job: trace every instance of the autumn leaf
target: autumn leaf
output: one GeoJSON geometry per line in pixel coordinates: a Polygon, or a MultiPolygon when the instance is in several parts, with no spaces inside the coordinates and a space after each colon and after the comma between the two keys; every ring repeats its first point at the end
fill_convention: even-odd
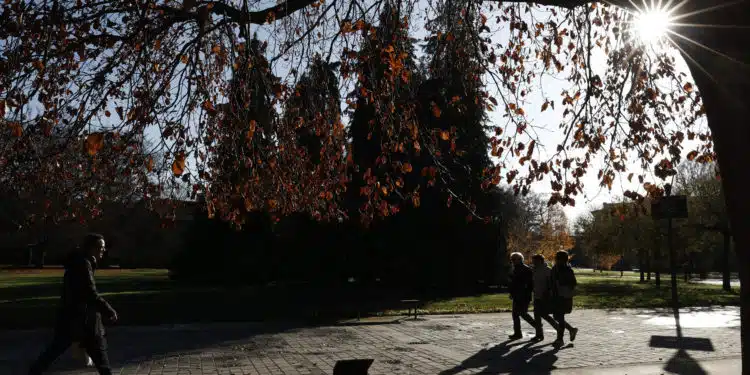
{"type": "Polygon", "coordinates": [[[420,198],[418,194],[414,194],[412,197],[412,202],[414,206],[415,207],[419,207],[421,203],[420,200],[420,198]]]}
{"type": "Polygon", "coordinates": [[[21,125],[17,122],[10,122],[12,123],[8,123],[8,125],[11,131],[11,134],[15,137],[21,137],[23,133],[23,129],[21,125]]]}
{"type": "Polygon", "coordinates": [[[450,139],[450,133],[447,131],[442,130],[440,135],[442,140],[447,141],[450,139]]]}
{"type": "Polygon", "coordinates": [[[188,56],[186,55],[182,55],[180,59],[183,64],[187,64],[189,60],[188,56]]]}
{"type": "Polygon", "coordinates": [[[541,112],[543,112],[548,108],[549,104],[549,102],[546,102],[542,104],[541,108],[541,112]]]}
{"type": "Polygon", "coordinates": [[[269,199],[267,202],[268,207],[270,210],[274,210],[277,208],[278,204],[277,200],[273,199],[269,199]]]}
{"type": "Polygon", "coordinates": [[[104,133],[92,133],[87,136],[85,144],[87,153],[91,156],[95,155],[103,148],[104,142],[104,133]]]}
{"type": "Polygon", "coordinates": [[[146,161],[146,168],[148,172],[151,172],[153,170],[155,162],[153,158],[150,155],[146,161]]]}
{"type": "Polygon", "coordinates": [[[0,119],[4,118],[5,116],[6,111],[5,106],[6,108],[5,102],[4,100],[0,100],[0,119]]]}
{"type": "Polygon", "coordinates": [[[493,97],[490,97],[489,99],[492,104],[496,106],[498,105],[498,104],[497,100],[493,97]]]}
{"type": "Polygon", "coordinates": [[[254,133],[256,130],[257,123],[256,120],[250,120],[249,127],[247,133],[247,139],[250,140],[254,137],[254,133]]]}
{"type": "Polygon", "coordinates": [[[434,117],[438,118],[442,117],[441,116],[442,111],[441,110],[433,101],[432,106],[432,113],[434,117]]]}
{"type": "Polygon", "coordinates": [[[693,85],[689,82],[687,83],[685,83],[685,85],[683,87],[684,90],[689,93],[693,91],[693,85]]]}
{"type": "Polygon", "coordinates": [[[180,176],[184,173],[185,169],[185,154],[183,153],[179,153],[173,162],[171,167],[172,173],[176,176],[180,176]]]}

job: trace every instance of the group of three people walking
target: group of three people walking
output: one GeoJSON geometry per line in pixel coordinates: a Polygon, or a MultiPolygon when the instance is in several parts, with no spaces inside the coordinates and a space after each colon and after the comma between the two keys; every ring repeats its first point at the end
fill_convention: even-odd
{"type": "Polygon", "coordinates": [[[546,321],[557,331],[557,338],[554,344],[560,346],[564,344],[564,336],[566,329],[569,333],[570,342],[575,340],[578,330],[565,321],[565,315],[572,312],[573,300],[573,291],[577,283],[574,273],[568,262],[569,256],[566,251],[560,251],[556,253],[554,266],[549,268],[543,256],[539,254],[532,256],[533,269],[524,263],[524,256],[520,253],[511,253],[511,260],[513,267],[510,286],[510,296],[512,300],[512,315],[514,332],[509,339],[516,340],[522,338],[521,324],[520,320],[523,319],[535,328],[536,334],[534,340],[544,340],[544,334],[542,320],[546,321]],[[534,317],[532,318],[528,312],[532,299],[532,293],[534,304],[534,317]]]}

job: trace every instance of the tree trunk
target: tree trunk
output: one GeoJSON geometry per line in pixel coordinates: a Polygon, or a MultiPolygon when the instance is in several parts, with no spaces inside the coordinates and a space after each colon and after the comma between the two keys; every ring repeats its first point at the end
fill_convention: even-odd
{"type": "Polygon", "coordinates": [[[658,269],[655,273],[655,286],[658,288],[660,288],[661,284],[660,272],[658,269]]]}
{"type": "Polygon", "coordinates": [[[680,22],[704,25],[734,25],[726,28],[707,28],[703,27],[681,28],[677,31],[696,43],[680,42],[686,60],[702,97],[717,154],[731,228],[735,236],[735,247],[740,274],[741,292],[741,338],[744,375],[750,375],[750,345],[745,343],[750,340],[750,226],[750,195],[746,194],[745,174],[750,162],[750,128],[746,125],[750,114],[750,98],[747,94],[750,90],[750,69],[747,64],[750,60],[750,49],[746,48],[750,40],[750,31],[747,26],[749,21],[746,15],[750,13],[750,2],[729,3],[710,11],[702,12],[680,22]],[[720,51],[723,55],[719,55],[709,50],[720,51]]]}
{"type": "Polygon", "coordinates": [[[727,291],[731,291],[730,255],[731,247],[731,236],[729,231],[725,230],[723,233],[724,248],[723,255],[723,290],[727,291]]]}

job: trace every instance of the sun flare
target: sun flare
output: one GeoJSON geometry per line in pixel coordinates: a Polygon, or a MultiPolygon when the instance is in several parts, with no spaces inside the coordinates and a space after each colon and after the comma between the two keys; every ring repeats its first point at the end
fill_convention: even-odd
{"type": "Polygon", "coordinates": [[[666,37],[671,25],[671,18],[669,12],[664,9],[647,9],[636,15],[633,23],[633,27],[637,38],[644,44],[650,44],[658,42],[662,40],[666,37]]]}

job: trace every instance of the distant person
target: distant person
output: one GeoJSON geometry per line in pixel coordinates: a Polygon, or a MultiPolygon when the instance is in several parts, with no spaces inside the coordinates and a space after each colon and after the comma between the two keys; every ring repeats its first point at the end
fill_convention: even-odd
{"type": "Polygon", "coordinates": [[[551,280],[551,270],[548,266],[543,255],[537,254],[532,257],[533,266],[534,294],[534,318],[537,330],[534,339],[539,341],[544,340],[543,326],[542,319],[546,320],[555,330],[558,330],[558,323],[550,316],[551,310],[552,291],[551,280]]]}
{"type": "Polygon", "coordinates": [[[565,315],[572,312],[573,302],[573,291],[577,284],[576,278],[572,269],[568,263],[569,256],[566,251],[557,251],[555,259],[555,264],[551,270],[552,310],[553,315],[558,324],[557,335],[557,339],[554,344],[560,346],[564,344],[564,333],[567,328],[570,335],[570,341],[574,341],[579,330],[570,326],[565,320],[565,315]]]}
{"type": "Polygon", "coordinates": [[[532,297],[533,287],[533,277],[532,270],[524,262],[524,258],[521,253],[513,252],[510,257],[513,267],[510,286],[510,297],[512,300],[512,316],[514,333],[508,337],[514,341],[523,337],[521,329],[520,320],[522,318],[537,329],[534,319],[529,315],[528,310],[532,297]]]}
{"type": "Polygon", "coordinates": [[[112,375],[109,361],[102,315],[106,315],[110,322],[117,322],[118,316],[114,309],[101,297],[97,291],[94,279],[94,272],[105,251],[105,240],[100,234],[89,234],[85,238],[80,248],[71,254],[66,263],[61,301],[59,307],[53,340],[31,367],[29,374],[34,375],[42,374],[60,356],[75,342],[80,344],[85,350],[101,375],[112,375]]]}

